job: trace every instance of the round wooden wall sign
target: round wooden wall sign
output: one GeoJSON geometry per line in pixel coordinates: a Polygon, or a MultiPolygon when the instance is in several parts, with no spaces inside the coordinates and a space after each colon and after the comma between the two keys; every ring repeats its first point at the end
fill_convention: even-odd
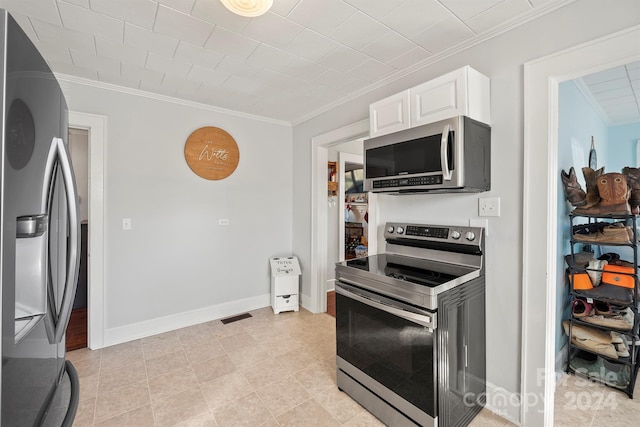
{"type": "Polygon", "coordinates": [[[202,127],[191,133],[185,144],[184,153],[187,163],[194,173],[203,178],[211,180],[221,180],[231,175],[235,170],[239,162],[239,149],[233,137],[224,130],[216,127],[202,127]]]}

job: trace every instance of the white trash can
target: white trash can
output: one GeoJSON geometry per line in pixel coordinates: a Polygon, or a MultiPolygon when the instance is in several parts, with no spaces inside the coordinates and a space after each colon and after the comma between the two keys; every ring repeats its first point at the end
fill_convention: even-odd
{"type": "Polygon", "coordinates": [[[299,278],[301,274],[300,266],[297,257],[292,256],[288,257],[276,257],[270,259],[271,271],[271,305],[275,314],[285,311],[299,311],[299,278]]]}

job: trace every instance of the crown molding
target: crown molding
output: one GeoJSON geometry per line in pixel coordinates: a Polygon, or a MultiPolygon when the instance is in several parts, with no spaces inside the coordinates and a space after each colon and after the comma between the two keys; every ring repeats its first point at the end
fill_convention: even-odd
{"type": "Polygon", "coordinates": [[[163,102],[171,103],[182,106],[201,109],[218,113],[228,115],[275,124],[291,127],[291,123],[287,121],[274,119],[262,116],[246,113],[202,103],[182,99],[174,97],[150,92],[139,89],[131,88],[109,83],[58,73],[53,73],[59,82],[72,83],[125,94],[142,97],[163,102]]]}
{"type": "Polygon", "coordinates": [[[454,45],[423,60],[408,68],[393,74],[369,86],[368,86],[312,112],[293,120],[291,124],[295,126],[320,115],[350,101],[403,78],[413,73],[470,48],[507,32],[522,25],[563,7],[576,1],[577,0],[562,0],[555,2],[550,2],[546,4],[535,8],[531,11],[520,16],[507,21],[499,27],[486,33],[454,45]]]}
{"type": "Polygon", "coordinates": [[[584,82],[583,78],[577,78],[573,80],[573,81],[579,91],[594,111],[602,120],[607,126],[611,126],[612,122],[606,113],[602,108],[600,104],[595,98],[592,93],[588,88],[587,84],[584,82]]]}

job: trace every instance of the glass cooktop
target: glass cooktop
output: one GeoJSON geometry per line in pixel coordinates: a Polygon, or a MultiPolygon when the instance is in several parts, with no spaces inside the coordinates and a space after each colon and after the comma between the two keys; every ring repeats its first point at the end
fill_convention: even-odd
{"type": "Polygon", "coordinates": [[[343,265],[376,274],[429,287],[435,287],[456,279],[472,271],[473,268],[457,265],[443,263],[422,259],[392,254],[379,254],[362,258],[358,258],[342,262],[343,265]]]}

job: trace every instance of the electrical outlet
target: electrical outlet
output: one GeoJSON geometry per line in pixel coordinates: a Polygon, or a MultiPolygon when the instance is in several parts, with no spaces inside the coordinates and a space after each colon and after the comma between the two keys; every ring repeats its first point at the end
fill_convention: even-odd
{"type": "Polygon", "coordinates": [[[482,217],[500,217],[500,198],[496,197],[497,198],[479,198],[478,215],[482,217]]]}
{"type": "Polygon", "coordinates": [[[223,226],[228,226],[230,222],[229,223],[229,219],[219,219],[218,221],[218,225],[223,226]]]}

